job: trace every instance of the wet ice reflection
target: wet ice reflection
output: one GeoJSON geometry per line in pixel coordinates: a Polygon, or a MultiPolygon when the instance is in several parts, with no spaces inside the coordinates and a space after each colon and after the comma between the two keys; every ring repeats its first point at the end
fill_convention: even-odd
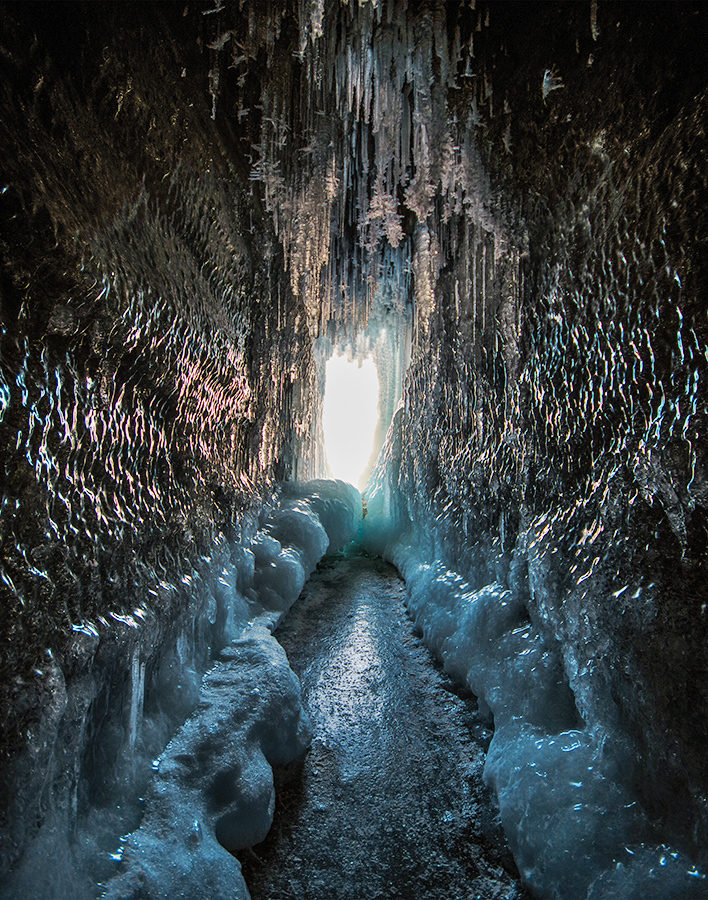
{"type": "Polygon", "coordinates": [[[372,728],[379,734],[385,698],[380,689],[385,667],[379,651],[379,644],[372,632],[371,611],[360,606],[346,621],[341,633],[334,637],[328,651],[321,658],[308,693],[308,709],[324,743],[329,746],[337,745],[345,751],[344,769],[352,774],[365,762],[371,740],[372,728]]]}
{"type": "Polygon", "coordinates": [[[244,854],[240,859],[253,900],[294,896],[317,900],[426,896],[426,900],[447,900],[451,897],[522,898],[504,864],[510,863],[481,779],[483,752],[489,734],[470,703],[456,696],[413,632],[403,605],[405,589],[395,570],[380,560],[357,558],[322,564],[276,634],[302,684],[303,698],[314,728],[314,741],[300,772],[276,774],[276,815],[269,838],[255,850],[258,860],[244,854]]]}

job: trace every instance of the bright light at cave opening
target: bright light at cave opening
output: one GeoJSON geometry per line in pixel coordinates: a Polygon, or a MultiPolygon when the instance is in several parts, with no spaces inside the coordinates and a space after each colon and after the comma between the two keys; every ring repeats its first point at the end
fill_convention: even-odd
{"type": "Polygon", "coordinates": [[[376,366],[370,356],[359,365],[343,356],[334,356],[326,363],[326,370],[323,421],[326,457],[332,476],[360,487],[359,481],[365,473],[373,448],[374,436],[378,420],[378,398],[379,386],[376,366]]]}

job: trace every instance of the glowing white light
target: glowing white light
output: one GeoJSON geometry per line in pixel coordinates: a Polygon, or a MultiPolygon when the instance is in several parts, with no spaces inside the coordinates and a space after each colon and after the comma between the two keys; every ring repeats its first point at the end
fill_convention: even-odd
{"type": "Polygon", "coordinates": [[[360,487],[359,481],[364,474],[372,452],[375,431],[378,421],[378,379],[376,367],[370,356],[359,365],[343,356],[333,357],[326,363],[326,373],[323,418],[326,457],[332,476],[360,487]]]}

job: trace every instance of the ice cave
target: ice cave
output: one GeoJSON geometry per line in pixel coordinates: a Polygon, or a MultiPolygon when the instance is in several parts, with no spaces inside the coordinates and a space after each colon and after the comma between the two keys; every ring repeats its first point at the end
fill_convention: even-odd
{"type": "Polygon", "coordinates": [[[4,900],[654,900],[706,900],[708,886],[708,6],[700,2],[433,0],[180,0],[176,2],[0,2],[0,437],[1,451],[0,897],[4,900]],[[372,376],[366,385],[333,396],[336,369],[372,376]],[[340,469],[339,455],[366,433],[355,469],[340,469]]]}

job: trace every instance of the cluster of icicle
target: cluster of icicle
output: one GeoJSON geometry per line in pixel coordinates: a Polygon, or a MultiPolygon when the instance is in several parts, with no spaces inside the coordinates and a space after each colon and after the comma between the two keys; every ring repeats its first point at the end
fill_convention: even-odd
{"type": "MultiPolygon", "coordinates": [[[[443,2],[416,19],[397,3],[330,4],[326,10],[321,2],[300,2],[300,104],[293,102],[289,78],[263,91],[262,130],[252,177],[263,185],[266,202],[285,252],[294,291],[303,297],[315,333],[330,320],[356,327],[366,326],[380,283],[393,277],[404,291],[414,274],[416,311],[423,321],[431,312],[436,281],[446,259],[443,230],[452,215],[463,215],[504,242],[503,232],[494,221],[491,189],[480,161],[475,134],[479,118],[476,96],[464,121],[449,112],[448,93],[469,75],[473,39],[462,46],[459,27],[449,36],[443,2]],[[415,215],[415,225],[405,227],[403,207],[415,215]],[[395,260],[395,273],[383,265],[383,256],[395,260]]],[[[482,85],[479,101],[491,103],[491,93],[482,85]]]]}

